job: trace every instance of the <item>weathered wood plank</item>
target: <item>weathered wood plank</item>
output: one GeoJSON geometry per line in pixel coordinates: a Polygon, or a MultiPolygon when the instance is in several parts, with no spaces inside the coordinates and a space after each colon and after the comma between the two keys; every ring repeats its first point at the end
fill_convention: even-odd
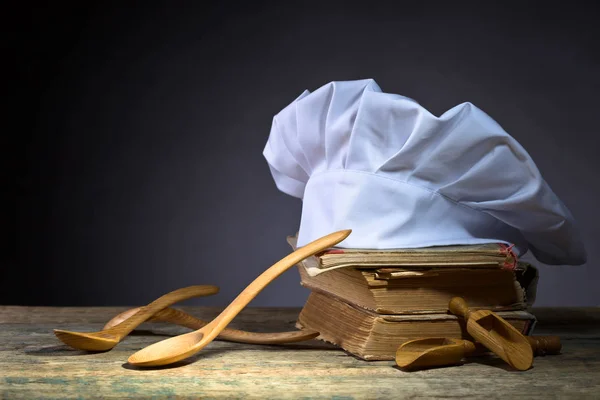
{"type": "MultiPolygon", "coordinates": [[[[52,333],[53,328],[88,331],[100,329],[107,320],[126,308],[86,308],[0,307],[0,397],[8,399],[19,398],[118,398],[129,397],[152,398],[376,398],[452,397],[509,398],[516,396],[531,398],[600,398],[600,310],[596,308],[580,309],[533,309],[539,321],[535,334],[560,334],[563,341],[563,355],[536,358],[533,369],[525,372],[515,372],[507,369],[500,360],[491,358],[474,360],[463,366],[408,373],[398,370],[392,362],[366,362],[355,358],[332,346],[317,341],[281,346],[264,346],[214,342],[196,356],[173,367],[149,370],[137,369],[125,364],[128,356],[143,347],[169,335],[185,332],[185,328],[156,324],[144,324],[140,330],[109,352],[94,354],[73,350],[61,344],[52,333]]],[[[232,322],[232,327],[264,332],[289,330],[293,328],[299,309],[271,308],[248,308],[232,322]]],[[[203,307],[181,307],[204,320],[218,315],[219,309],[203,307]]]]}

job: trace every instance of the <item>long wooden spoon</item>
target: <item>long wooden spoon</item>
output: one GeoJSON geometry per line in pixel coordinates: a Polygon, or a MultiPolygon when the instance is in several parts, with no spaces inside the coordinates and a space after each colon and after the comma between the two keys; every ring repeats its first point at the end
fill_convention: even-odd
{"type": "Polygon", "coordinates": [[[54,332],[58,339],[70,346],[77,349],[92,351],[105,351],[110,349],[117,345],[120,341],[139,325],[150,318],[159,311],[175,303],[195,297],[214,295],[220,290],[217,286],[207,285],[197,285],[179,289],[164,295],[144,307],[141,307],[138,312],[109,329],[96,332],[77,332],[55,329],[54,332]]]}
{"type": "MultiPolygon", "coordinates": [[[[281,344],[298,342],[312,339],[318,336],[319,332],[314,330],[304,329],[296,331],[267,333],[258,333],[226,328],[219,334],[218,339],[234,342],[253,344],[281,344]]],[[[166,322],[180,325],[195,330],[202,328],[209,323],[179,310],[171,308],[166,308],[159,311],[150,318],[147,322],[166,322]]],[[[106,324],[103,329],[109,329],[120,323],[138,312],[141,308],[133,308],[117,315],[106,324]]]]}
{"type": "Polygon", "coordinates": [[[265,287],[273,280],[290,268],[306,258],[335,245],[343,240],[350,234],[352,230],[344,230],[329,234],[298,249],[273,265],[256,278],[247,288],[243,290],[223,312],[207,325],[196,331],[170,338],[149,346],[131,355],[128,360],[130,364],[140,366],[158,366],[173,363],[184,359],[198,352],[212,341],[243,308],[265,287]]]}
{"type": "Polygon", "coordinates": [[[533,353],[532,348],[527,338],[523,335],[508,322],[490,310],[483,310],[471,311],[464,299],[457,297],[453,297],[449,304],[449,311],[466,319],[467,331],[474,339],[482,344],[514,368],[518,370],[527,370],[532,366],[533,360],[533,353]]]}
{"type": "MultiPolygon", "coordinates": [[[[411,370],[452,365],[458,364],[463,358],[471,355],[484,353],[487,349],[483,345],[467,340],[448,338],[424,338],[409,341],[402,344],[398,349],[396,353],[396,362],[398,366],[404,369],[411,370]]],[[[559,354],[561,349],[560,337],[556,336],[526,336],[535,355],[537,356],[549,354],[559,354]]]]}

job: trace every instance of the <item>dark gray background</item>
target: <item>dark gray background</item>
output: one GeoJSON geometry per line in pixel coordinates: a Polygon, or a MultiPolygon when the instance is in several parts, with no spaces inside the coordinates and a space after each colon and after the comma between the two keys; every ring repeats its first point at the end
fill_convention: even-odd
{"type": "MultiPolygon", "coordinates": [[[[43,7],[21,6],[4,14],[9,28],[4,38],[9,96],[2,146],[2,267],[0,304],[109,305],[141,304],[178,287],[194,284],[215,284],[223,287],[220,295],[200,300],[195,304],[225,305],[261,271],[290,252],[284,237],[297,231],[302,203],[277,191],[262,155],[273,116],[305,89],[313,90],[333,80],[374,78],[385,91],[413,97],[437,115],[461,102],[470,101],[490,114],[529,151],[547,181],[572,211],[578,221],[589,251],[589,264],[579,267],[542,267],[537,305],[599,305],[599,228],[598,139],[600,50],[597,45],[598,12],[586,2],[541,3],[523,2],[418,2],[302,3],[253,1],[246,5],[230,3],[132,2],[43,7]]],[[[262,306],[302,306],[308,292],[299,286],[298,272],[292,269],[272,284],[252,304],[262,306]]]]}

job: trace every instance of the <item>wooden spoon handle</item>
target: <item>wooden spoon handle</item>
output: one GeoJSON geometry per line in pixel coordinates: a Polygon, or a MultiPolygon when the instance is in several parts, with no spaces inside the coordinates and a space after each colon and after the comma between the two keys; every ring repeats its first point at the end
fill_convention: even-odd
{"type": "Polygon", "coordinates": [[[470,310],[466,302],[463,298],[459,297],[453,297],[449,303],[449,309],[452,314],[462,317],[467,321],[470,314],[470,310]]]}
{"type": "Polygon", "coordinates": [[[137,327],[161,310],[171,305],[184,300],[196,297],[212,295],[218,293],[219,289],[217,286],[207,285],[196,285],[175,290],[160,297],[146,306],[142,307],[134,314],[108,330],[123,337],[127,335],[137,327]]]}
{"type": "Polygon", "coordinates": [[[469,340],[463,340],[462,342],[465,352],[465,357],[470,355],[477,354],[490,351],[486,348],[486,347],[478,343],[473,342],[469,340]]]}
{"type": "Polygon", "coordinates": [[[225,310],[210,323],[212,326],[212,331],[205,339],[209,341],[217,336],[237,314],[253,300],[260,291],[281,274],[301,261],[342,241],[351,234],[351,230],[343,230],[332,233],[314,241],[298,249],[282,259],[263,272],[240,293],[225,310]]]}
{"type": "Polygon", "coordinates": [[[210,343],[243,308],[266,286],[285,271],[304,259],[328,248],[344,240],[351,233],[350,229],[332,233],[314,241],[300,248],[273,265],[260,275],[241,292],[227,308],[206,326],[196,331],[173,337],[151,345],[140,350],[129,357],[128,362],[133,365],[142,366],[156,366],[165,365],[180,361],[197,353],[210,343]]]}
{"type": "Polygon", "coordinates": [[[559,336],[526,336],[531,345],[535,356],[539,356],[560,354],[562,346],[559,336]]]}
{"type": "MultiPolygon", "coordinates": [[[[295,331],[267,333],[258,333],[226,328],[218,335],[218,339],[241,343],[256,344],[279,344],[299,342],[312,339],[318,336],[319,332],[307,329],[295,331]]],[[[151,317],[148,321],[164,322],[171,323],[186,327],[195,330],[202,328],[209,323],[180,310],[168,308],[159,311],[151,317]]],[[[119,323],[139,311],[139,308],[134,308],[118,314],[105,325],[104,329],[108,329],[119,323]]]]}
{"type": "MultiPolygon", "coordinates": [[[[560,341],[560,337],[556,336],[525,336],[531,345],[533,352],[535,356],[553,355],[560,354],[562,346],[560,341]]],[[[464,340],[464,344],[466,351],[466,356],[473,356],[482,355],[489,352],[490,350],[480,343],[475,343],[468,340],[464,340]]]]}

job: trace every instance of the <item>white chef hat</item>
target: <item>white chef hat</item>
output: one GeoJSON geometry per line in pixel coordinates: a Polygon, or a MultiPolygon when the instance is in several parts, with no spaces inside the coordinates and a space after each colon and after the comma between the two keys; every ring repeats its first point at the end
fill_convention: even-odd
{"type": "Polygon", "coordinates": [[[330,83],[312,93],[306,91],[275,116],[264,154],[277,186],[281,191],[304,200],[297,246],[302,246],[319,237],[341,229],[352,229],[352,234],[337,246],[349,248],[387,249],[498,242],[515,245],[520,254],[530,248],[539,261],[549,264],[579,265],[586,261],[585,250],[570,212],[542,178],[535,164],[523,147],[489,116],[470,103],[462,103],[437,118],[411,98],[382,92],[373,79],[330,83]]]}

